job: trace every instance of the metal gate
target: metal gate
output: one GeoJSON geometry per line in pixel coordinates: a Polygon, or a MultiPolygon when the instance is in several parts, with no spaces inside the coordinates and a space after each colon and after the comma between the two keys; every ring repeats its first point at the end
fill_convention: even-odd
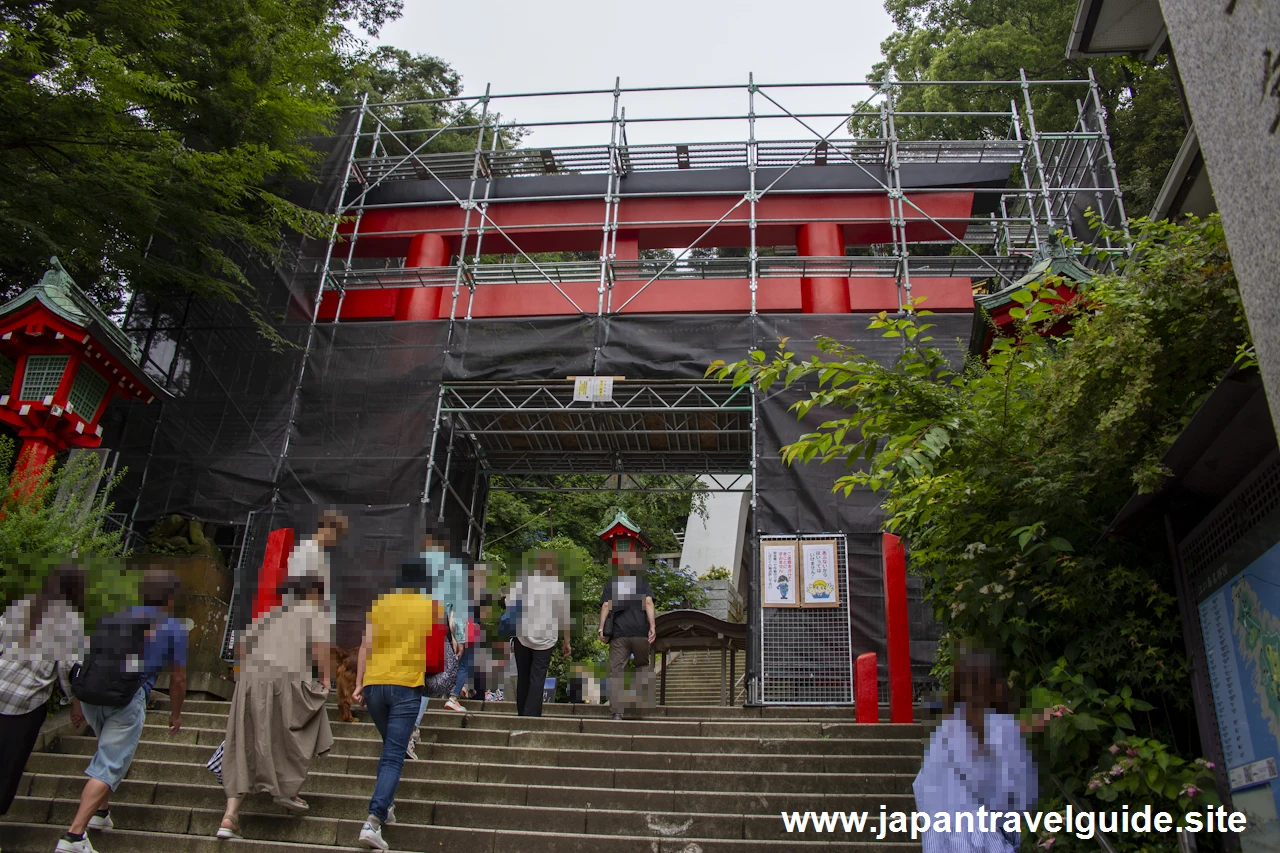
{"type": "Polygon", "coordinates": [[[850,636],[849,586],[847,540],[844,534],[825,533],[796,536],[779,535],[761,536],[757,553],[763,553],[763,545],[770,541],[836,540],[837,570],[839,580],[839,607],[811,608],[762,608],[760,625],[761,699],[762,704],[809,704],[814,705],[853,704],[853,669],[850,636]]]}

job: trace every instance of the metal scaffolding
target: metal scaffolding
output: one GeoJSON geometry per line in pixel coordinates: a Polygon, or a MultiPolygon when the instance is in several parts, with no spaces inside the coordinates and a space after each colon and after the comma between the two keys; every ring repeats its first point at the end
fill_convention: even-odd
{"type": "MultiPolygon", "coordinates": [[[[804,275],[894,278],[904,304],[910,294],[912,277],[951,276],[990,280],[1000,288],[1026,272],[1032,256],[1055,230],[1079,239],[1086,205],[1112,226],[1124,228],[1124,210],[1097,85],[1093,79],[1032,81],[1023,73],[1014,81],[762,84],[750,78],[744,86],[614,88],[568,92],[492,94],[360,106],[348,170],[358,191],[344,193],[335,212],[356,224],[345,253],[328,253],[321,269],[320,291],[337,290],[340,304],[331,322],[341,322],[341,295],[353,290],[416,287],[449,289],[449,320],[470,319],[477,288],[548,283],[565,299],[565,313],[608,315],[621,311],[654,281],[742,277],[750,290],[752,314],[761,280],[804,275]],[[620,191],[628,175],[677,171],[691,176],[714,169],[746,169],[747,189],[699,189],[689,194],[726,197],[726,209],[720,218],[685,222],[705,229],[673,258],[655,261],[617,259],[619,214],[627,201],[682,193],[620,191]],[[892,244],[868,246],[839,258],[796,258],[793,246],[759,247],[756,232],[770,223],[756,215],[762,197],[827,193],[879,195],[887,200],[892,244]],[[600,229],[598,260],[540,261],[520,246],[522,233],[538,225],[499,225],[492,214],[505,203],[588,199],[602,203],[598,220],[573,224],[600,229]],[[461,247],[444,267],[406,268],[402,258],[357,258],[359,240],[409,237],[428,229],[368,231],[358,227],[369,211],[410,208],[454,208],[462,211],[461,247]],[[895,92],[912,85],[1011,89],[1023,95],[1005,111],[927,112],[898,110],[895,92]],[[627,97],[664,92],[710,92],[736,89],[745,93],[746,113],[673,116],[627,114],[627,97]],[[609,96],[612,114],[554,121],[515,123],[507,116],[491,120],[491,105],[587,96],[609,96]],[[1014,171],[1007,186],[903,186],[903,169],[922,164],[952,165],[1001,164],[1014,171]],[[602,176],[598,190],[494,196],[494,184],[503,178],[549,176],[602,176]],[[846,166],[865,178],[860,188],[798,189],[780,185],[787,174],[802,166],[846,166]],[[750,239],[742,257],[697,257],[692,252],[744,206],[750,239]],[[503,147],[503,131],[515,128],[576,128],[589,144],[541,148],[503,147]],[[1007,129],[1001,137],[901,139],[902,120],[927,120],[943,128],[966,128],[974,118],[1007,129]],[[1049,130],[1036,126],[1036,98],[1066,88],[1078,89],[1076,125],[1049,130]],[[643,124],[648,134],[668,134],[678,140],[687,122],[712,123],[743,131],[724,140],[629,144],[627,126],[643,124]],[[966,217],[935,218],[912,198],[938,190],[973,192],[983,210],[966,217]],[[851,110],[796,112],[784,105],[789,90],[803,87],[831,93],[833,104],[869,91],[851,110]],[[416,105],[434,105],[454,112],[445,126],[393,130],[386,113],[416,105]],[[430,199],[377,200],[375,190],[403,182],[429,182],[436,190],[430,199]],[[907,241],[907,218],[932,223],[943,237],[924,243],[907,241]],[[428,152],[431,144],[452,134],[475,136],[472,151],[428,152]],[[799,138],[760,139],[759,128],[764,121],[784,122],[800,131],[799,138]],[[481,252],[486,234],[495,234],[516,250],[496,262],[481,252]],[[561,284],[596,282],[596,304],[579,304],[561,284]],[[625,301],[614,302],[616,282],[641,282],[625,301]],[[879,136],[862,135],[874,123],[880,126],[879,136]],[[836,123],[825,134],[816,121],[836,123]],[[949,256],[940,255],[938,245],[953,247],[949,256]]],[[[660,224],[630,220],[630,227],[660,224]]]]}
{"type": "MultiPolygon", "coordinates": [[[[407,102],[359,104],[336,212],[353,225],[342,253],[336,228],[320,266],[312,325],[327,291],[337,292],[337,308],[329,322],[340,323],[345,294],[368,289],[437,288],[449,297],[450,343],[455,340],[453,324],[470,322],[479,288],[549,285],[565,300],[564,313],[605,317],[621,312],[656,281],[743,280],[750,293],[750,315],[757,313],[757,292],[771,280],[817,277],[894,279],[900,304],[910,310],[913,278],[965,278],[1002,288],[1020,277],[1055,230],[1078,238],[1086,205],[1112,226],[1124,227],[1124,212],[1096,80],[1033,81],[1023,73],[1014,81],[948,81],[946,87],[1005,88],[1022,94],[1006,111],[922,112],[899,109],[898,92],[917,83],[758,83],[752,74],[742,86],[629,87],[542,93],[495,93],[407,102]],[[888,223],[891,243],[852,248],[843,257],[799,257],[794,246],[761,246],[761,199],[798,193],[881,196],[889,214],[842,224],[888,223]],[[669,258],[618,259],[617,246],[622,209],[633,200],[684,195],[724,197],[723,214],[680,222],[700,235],[669,258]],[[593,200],[601,203],[597,220],[563,225],[600,229],[597,259],[545,260],[520,245],[538,223],[501,225],[493,215],[504,203],[593,200]],[[369,231],[360,227],[368,213],[410,208],[457,209],[462,227],[439,229],[460,243],[445,266],[407,267],[403,257],[360,257],[360,240],[404,239],[431,229],[369,231]],[[676,116],[627,114],[630,97],[741,90],[746,112],[676,116]],[[903,170],[919,166],[1007,166],[1010,177],[1000,186],[904,185],[903,170]],[[584,96],[608,97],[611,112],[553,121],[517,122],[496,108],[584,96]],[[727,169],[746,170],[746,189],[623,190],[630,176],[673,172],[692,178],[727,169]],[[1079,91],[1074,127],[1046,130],[1036,124],[1036,99],[1066,87],[1079,91]],[[514,128],[575,128],[584,144],[537,148],[504,145],[514,128]],[[857,186],[795,188],[783,181],[794,169],[842,166],[858,177],[857,186]],[[972,215],[938,219],[916,202],[924,194],[941,191],[973,192],[972,215]],[[494,191],[504,178],[599,177],[595,190],[554,188],[494,191]],[[699,252],[734,215],[745,216],[747,244],[740,255],[699,252]],[[833,109],[813,113],[791,110],[785,102],[798,87],[830,94],[833,109]],[[441,127],[397,128],[393,117],[417,105],[449,116],[441,127]],[[678,141],[689,121],[729,128],[725,139],[678,141]],[[902,121],[927,121],[942,129],[927,139],[900,138],[902,121]],[[971,127],[974,118],[1006,131],[969,139],[944,129],[971,127]],[[910,241],[907,220],[930,223],[941,239],[910,241]],[[635,145],[628,140],[628,125],[673,141],[635,145]],[[575,301],[568,286],[595,283],[595,305],[575,301]],[[761,138],[764,123],[794,128],[787,138],[761,138]],[[433,151],[452,136],[470,139],[469,150],[433,151]],[[411,199],[384,190],[397,185],[430,187],[411,199]],[[486,234],[503,240],[504,255],[485,255],[486,234]],[[615,300],[616,285],[626,282],[628,297],[615,300]]],[[[718,385],[701,383],[619,382],[620,397],[611,405],[572,403],[572,382],[556,383],[447,383],[440,388],[421,499],[443,516],[455,452],[477,461],[477,474],[511,489],[556,490],[563,475],[609,475],[616,487],[664,489],[653,475],[706,474],[725,479],[724,490],[744,489],[754,466],[756,420],[750,391],[726,395],[718,385]]],[[[473,491],[469,501],[454,493],[472,526],[482,533],[473,491]]],[[[671,223],[628,220],[628,228],[671,223]]]]}

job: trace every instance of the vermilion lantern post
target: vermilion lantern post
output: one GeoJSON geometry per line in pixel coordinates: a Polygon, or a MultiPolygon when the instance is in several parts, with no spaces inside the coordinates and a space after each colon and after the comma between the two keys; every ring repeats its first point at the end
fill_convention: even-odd
{"type": "Polygon", "coordinates": [[[81,292],[55,256],[40,282],[0,308],[0,351],[15,362],[15,372],[9,392],[0,395],[0,420],[16,429],[23,445],[15,464],[14,481],[27,490],[33,489],[44,466],[56,453],[69,448],[92,448],[101,445],[101,418],[113,396],[149,402],[170,396],[142,371],[138,346],[81,292]]]}

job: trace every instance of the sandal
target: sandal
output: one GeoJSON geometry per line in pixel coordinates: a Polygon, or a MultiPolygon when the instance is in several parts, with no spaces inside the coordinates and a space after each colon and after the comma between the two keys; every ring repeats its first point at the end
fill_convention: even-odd
{"type": "Polygon", "coordinates": [[[232,819],[224,818],[221,822],[220,826],[216,833],[216,838],[226,840],[242,840],[241,829],[237,821],[232,819]]]}
{"type": "Polygon", "coordinates": [[[278,797],[273,798],[274,803],[294,813],[302,813],[309,810],[309,805],[299,797],[290,798],[278,797]]]}

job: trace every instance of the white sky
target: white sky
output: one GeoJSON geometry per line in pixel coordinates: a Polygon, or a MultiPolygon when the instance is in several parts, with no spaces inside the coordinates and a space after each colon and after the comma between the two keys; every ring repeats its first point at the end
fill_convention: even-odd
{"type": "MultiPolygon", "coordinates": [[[[708,93],[639,93],[623,95],[629,121],[641,116],[746,115],[748,72],[754,72],[757,83],[862,81],[880,56],[879,44],[893,29],[880,0],[645,0],[631,4],[601,0],[491,0],[463,3],[434,0],[406,0],[404,17],[384,28],[379,41],[417,53],[431,53],[450,63],[463,77],[465,94],[481,94],[488,82],[495,94],[611,88],[619,75],[623,86],[742,84],[740,89],[708,93]]],[[[612,95],[498,101],[495,108],[516,122],[604,119],[607,123],[583,127],[537,128],[525,145],[543,146],[608,143],[612,95]]],[[[654,125],[628,124],[629,143],[746,139],[746,120],[654,125]]],[[[845,113],[871,94],[865,88],[765,90],[791,112],[845,113]]],[[[758,121],[757,138],[812,139],[812,135],[790,119],[758,121]]],[[[842,122],[835,117],[808,120],[823,135],[842,122]]],[[[758,95],[757,114],[782,114],[758,95]]]]}

